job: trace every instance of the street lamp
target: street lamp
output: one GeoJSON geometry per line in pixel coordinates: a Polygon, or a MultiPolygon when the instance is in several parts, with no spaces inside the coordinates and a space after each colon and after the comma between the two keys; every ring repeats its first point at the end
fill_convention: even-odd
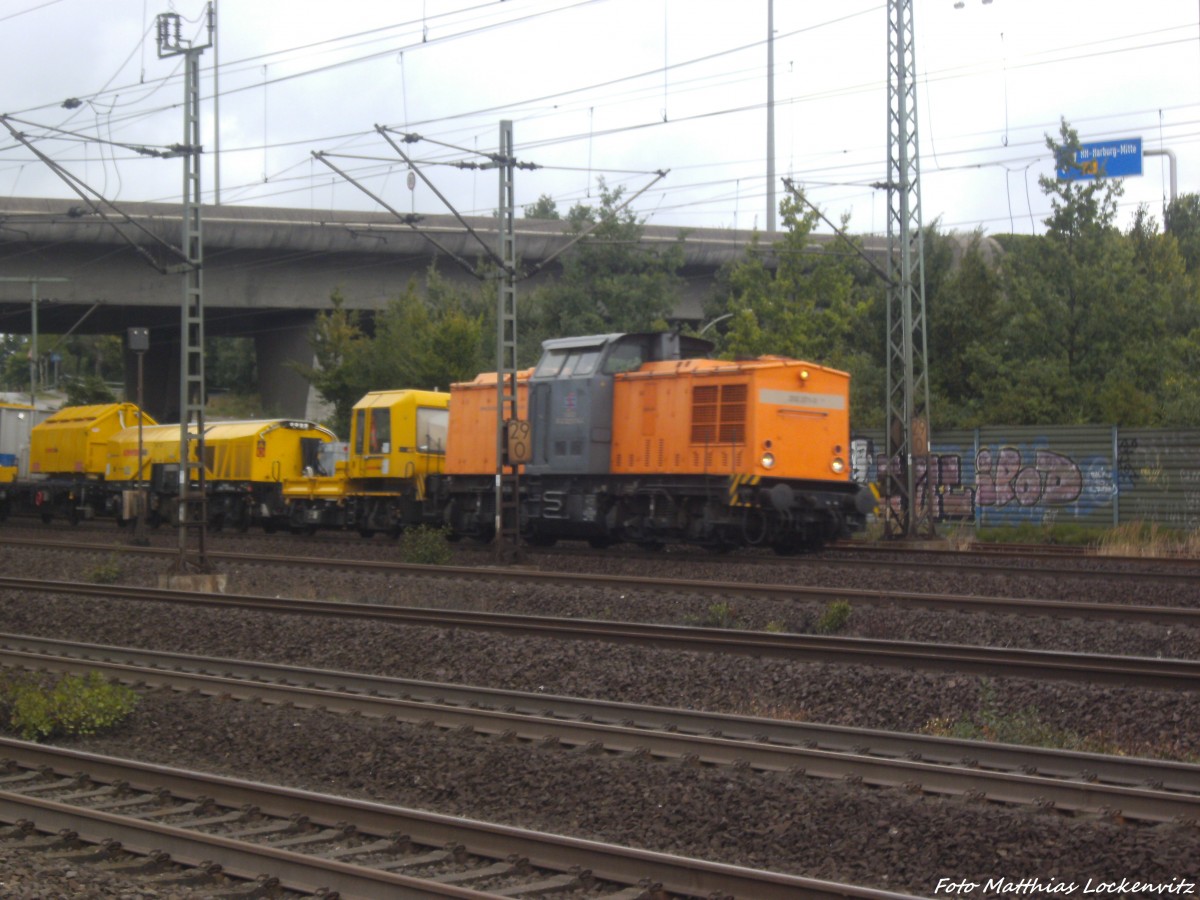
{"type": "Polygon", "coordinates": [[[713,325],[730,318],[735,314],[733,313],[727,313],[715,318],[709,322],[700,330],[699,335],[701,336],[710,329],[713,325]]]}

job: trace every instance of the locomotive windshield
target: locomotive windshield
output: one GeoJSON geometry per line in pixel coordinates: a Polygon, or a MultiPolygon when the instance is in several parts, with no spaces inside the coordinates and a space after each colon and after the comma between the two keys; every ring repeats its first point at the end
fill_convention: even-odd
{"type": "Polygon", "coordinates": [[[587,347],[583,348],[566,348],[550,350],[543,355],[534,373],[534,378],[542,378],[584,376],[592,374],[595,370],[601,351],[601,347],[587,347]]]}

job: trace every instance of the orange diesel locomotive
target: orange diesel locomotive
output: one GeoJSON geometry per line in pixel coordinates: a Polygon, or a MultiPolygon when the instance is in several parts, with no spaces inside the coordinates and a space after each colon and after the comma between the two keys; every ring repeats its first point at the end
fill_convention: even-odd
{"type": "MultiPolygon", "coordinates": [[[[705,358],[713,346],[706,341],[671,333],[631,333],[546,341],[538,366],[519,383],[528,400],[520,412],[529,422],[532,447],[520,479],[521,531],[531,543],[545,545],[562,538],[585,540],[598,547],[625,540],[650,548],[683,541],[719,550],[748,545],[771,547],[782,554],[813,548],[862,528],[875,503],[873,493],[849,479],[849,376],[843,372],[779,357],[729,362],[705,358]]],[[[486,479],[494,470],[494,376],[486,397],[479,381],[452,386],[449,450],[444,484],[439,484],[448,524],[455,533],[487,539],[494,528],[494,495],[486,479]],[[467,456],[455,446],[464,439],[480,450],[467,456]],[[485,405],[474,396],[491,398],[491,416],[479,414],[485,405]],[[464,435],[462,417],[470,414],[472,434],[464,435]]]]}

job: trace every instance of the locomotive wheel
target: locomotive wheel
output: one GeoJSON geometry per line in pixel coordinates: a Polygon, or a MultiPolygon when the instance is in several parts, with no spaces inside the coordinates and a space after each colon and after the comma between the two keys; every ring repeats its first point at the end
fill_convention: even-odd
{"type": "Polygon", "coordinates": [[[642,541],[637,543],[637,546],[644,551],[657,552],[664,550],[665,544],[660,541],[651,541],[642,541]]]}
{"type": "Polygon", "coordinates": [[[592,537],[587,539],[587,542],[590,547],[594,549],[605,549],[617,542],[613,539],[608,537],[601,536],[599,537],[592,537]]]}
{"type": "Polygon", "coordinates": [[[358,532],[362,538],[366,539],[370,539],[374,537],[375,533],[375,529],[365,528],[359,528],[358,532]]]}
{"type": "Polygon", "coordinates": [[[53,515],[50,513],[41,513],[41,521],[45,524],[51,523],[53,519],[53,515]]]}
{"type": "Polygon", "coordinates": [[[557,542],[557,538],[551,535],[547,535],[539,533],[535,533],[525,538],[528,545],[532,547],[544,548],[553,547],[557,542]]]}

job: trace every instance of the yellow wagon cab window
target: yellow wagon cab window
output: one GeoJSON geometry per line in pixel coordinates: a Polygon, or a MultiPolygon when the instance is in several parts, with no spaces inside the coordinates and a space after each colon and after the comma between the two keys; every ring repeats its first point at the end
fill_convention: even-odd
{"type": "Polygon", "coordinates": [[[444,454],[449,422],[449,411],[445,409],[418,407],[416,419],[417,433],[417,448],[418,452],[444,454]]]}
{"type": "Polygon", "coordinates": [[[355,411],[354,422],[354,451],[357,456],[363,455],[365,430],[366,409],[360,409],[355,411]]]}
{"type": "Polygon", "coordinates": [[[390,410],[385,408],[380,408],[371,410],[370,425],[370,453],[381,453],[385,454],[390,452],[391,439],[390,428],[390,410]]]}

